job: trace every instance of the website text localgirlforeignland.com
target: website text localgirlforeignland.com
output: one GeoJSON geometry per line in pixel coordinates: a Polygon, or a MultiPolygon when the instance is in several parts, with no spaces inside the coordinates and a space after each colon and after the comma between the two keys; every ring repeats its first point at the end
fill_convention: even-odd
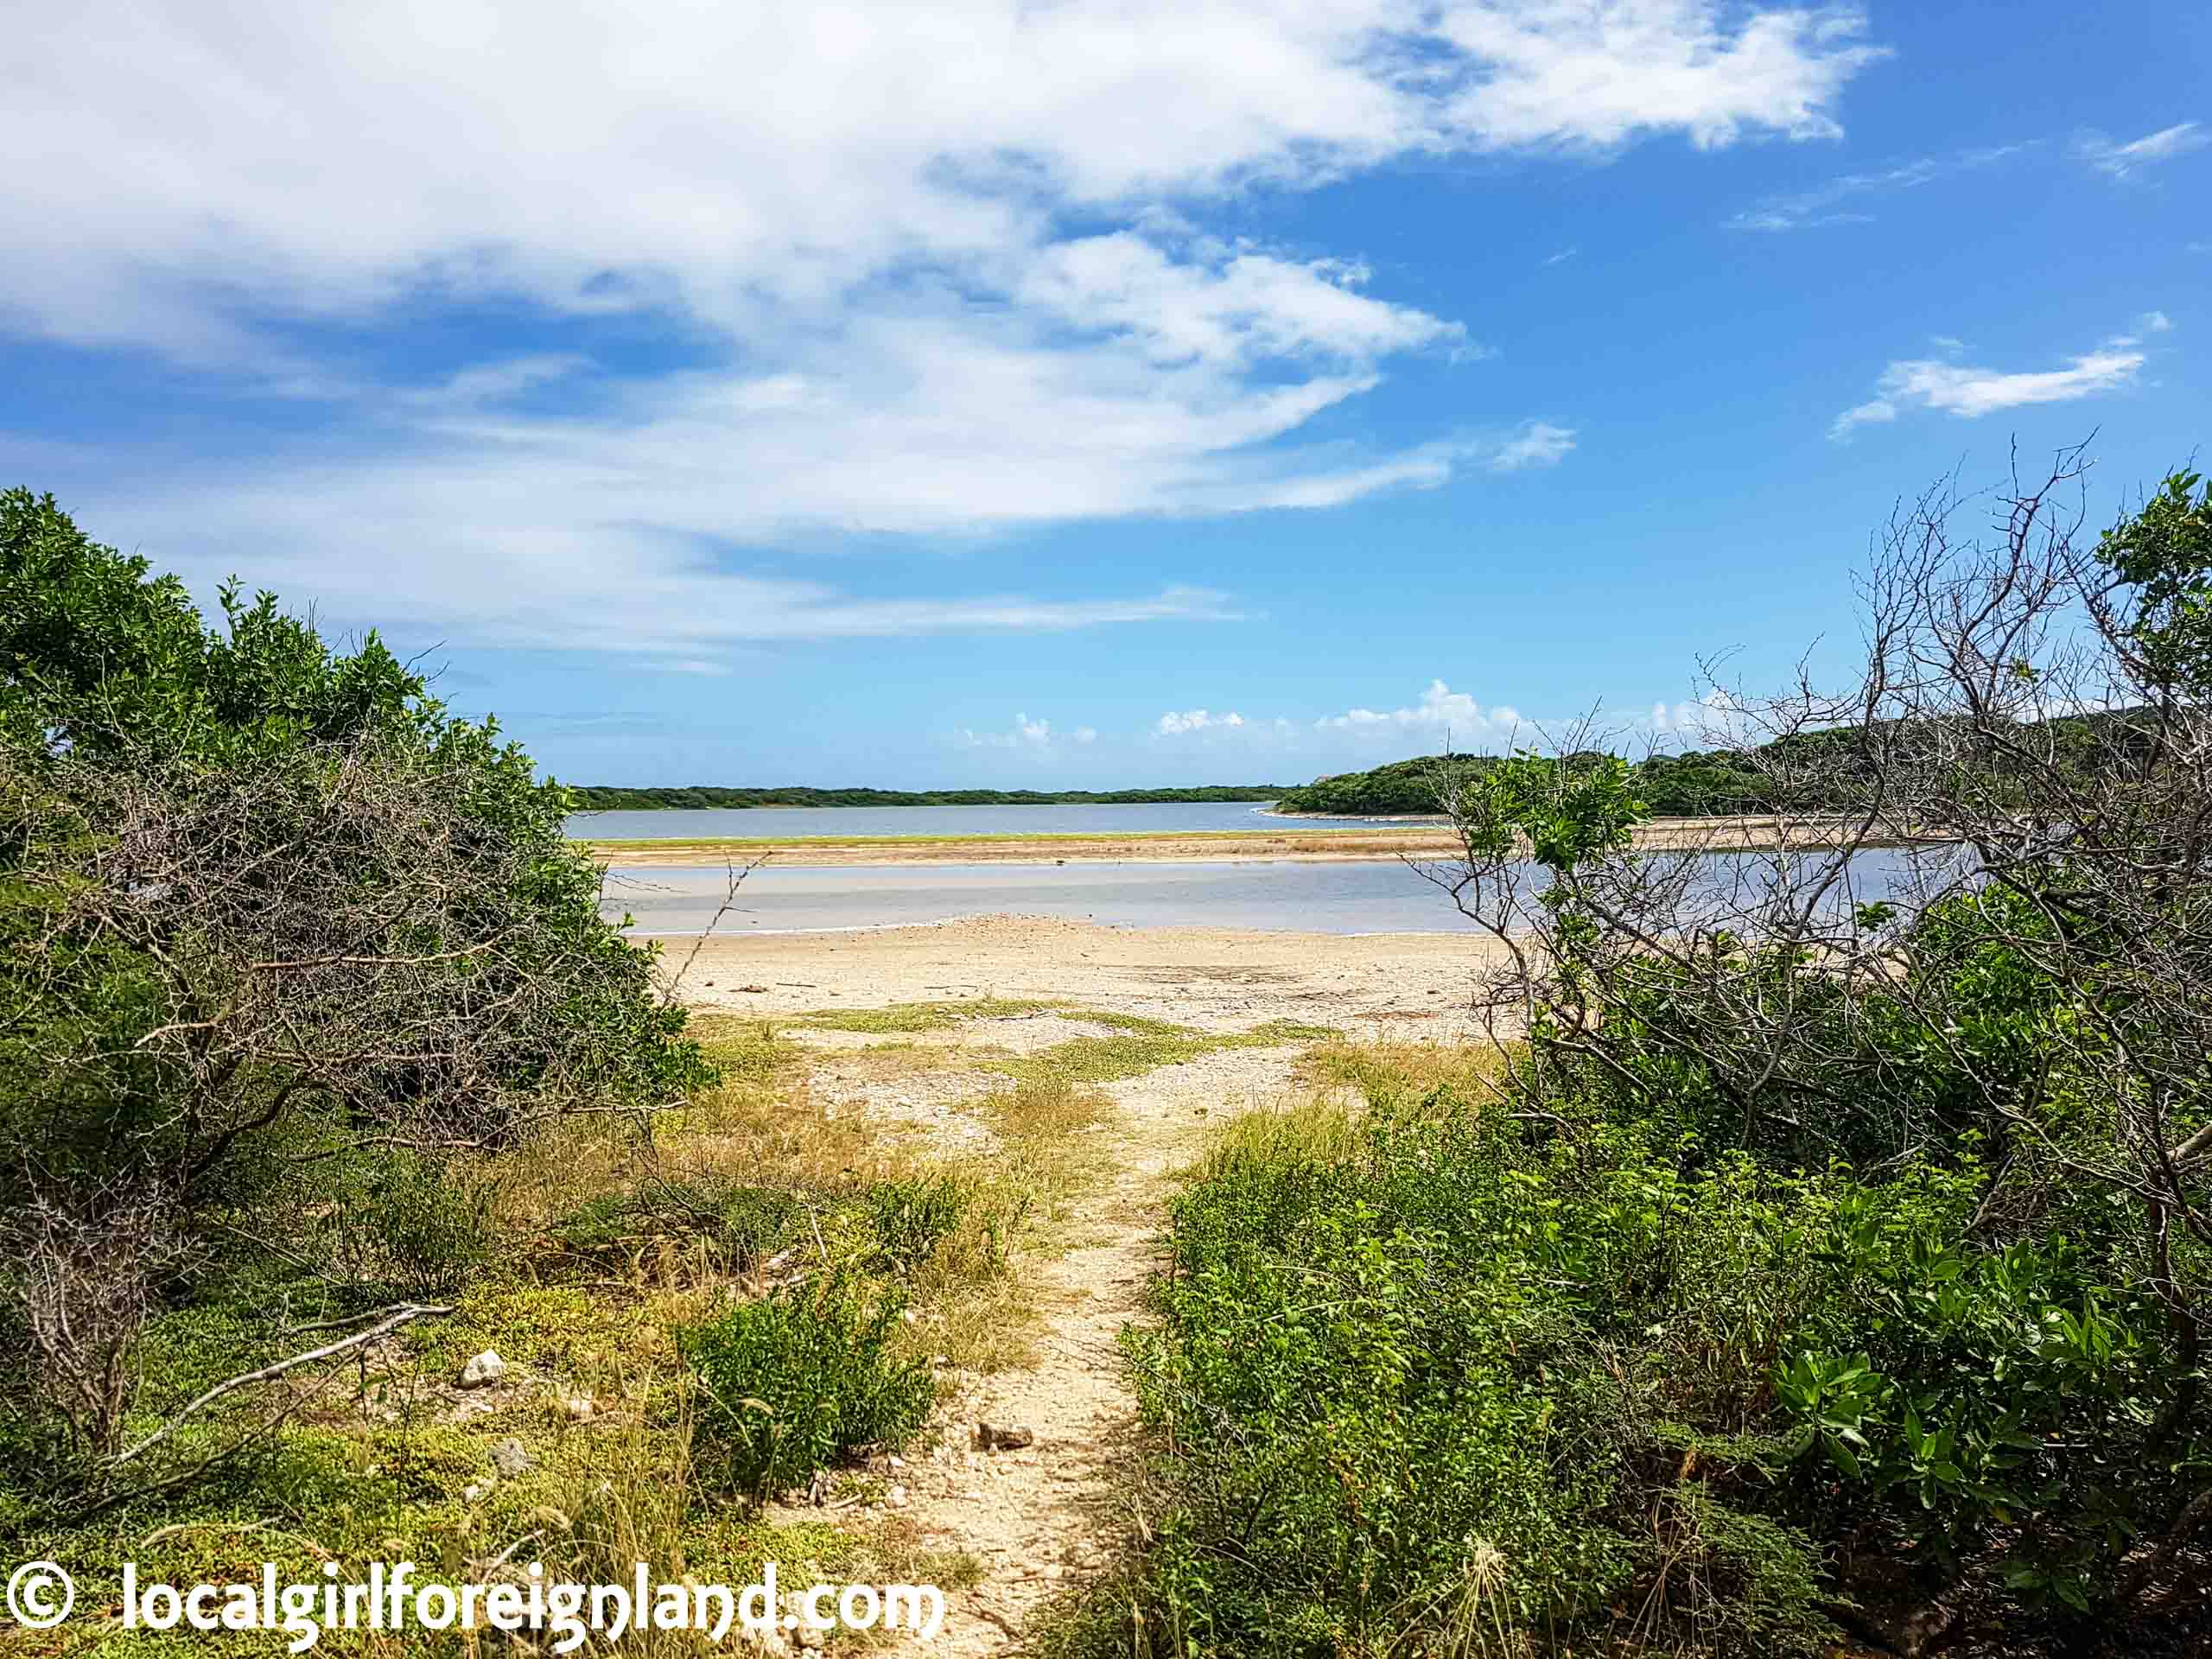
{"type": "MultiPolygon", "coordinates": [[[[800,1630],[880,1630],[934,1638],[942,1624],[945,1598],[937,1586],[817,1585],[779,1594],[777,1564],[767,1563],[760,1580],[743,1587],[652,1580],[646,1563],[638,1563],[630,1584],[582,1584],[547,1580],[541,1562],[518,1568],[513,1578],[489,1584],[420,1581],[413,1562],[372,1563],[365,1579],[340,1580],[340,1563],[325,1562],[321,1582],[279,1583],[277,1567],[264,1562],[257,1581],[194,1584],[141,1583],[135,1562],[124,1565],[118,1621],[124,1630],[282,1630],[295,1655],[313,1649],[325,1631],[493,1630],[543,1633],[553,1653],[573,1653],[594,1631],[614,1642],[636,1630],[693,1631],[719,1643],[735,1631],[756,1640],[800,1630]]],[[[75,1585],[55,1564],[39,1560],[16,1568],[6,1586],[6,1613],[28,1629],[53,1629],[69,1618],[75,1602],[75,1585]]]]}

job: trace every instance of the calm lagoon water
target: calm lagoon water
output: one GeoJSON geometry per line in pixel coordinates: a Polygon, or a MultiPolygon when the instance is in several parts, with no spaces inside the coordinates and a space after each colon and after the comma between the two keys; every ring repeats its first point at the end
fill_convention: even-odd
{"type": "Polygon", "coordinates": [[[615,810],[574,815],[568,821],[568,833],[575,838],[690,840],[714,837],[888,836],[1000,834],[1141,833],[1262,830],[1291,822],[1302,830],[1371,827],[1377,820],[1281,820],[1266,815],[1267,802],[880,808],[779,808],[615,810]]]}
{"type": "MultiPolygon", "coordinates": [[[[1097,861],[1049,866],[990,864],[818,868],[772,862],[747,877],[736,907],[716,931],[723,935],[911,925],[993,913],[1048,916],[1130,926],[1187,925],[1332,932],[1457,931],[1472,929],[1445,894],[1402,861],[1097,861]]],[[[621,868],[607,874],[605,901],[611,914],[630,913],[640,934],[694,934],[709,923],[724,896],[726,871],[717,868],[621,868]]],[[[1853,869],[1853,903],[1907,895],[1916,879],[1908,854],[1862,854],[1853,869]]],[[[1713,860],[1715,883],[1757,879],[1758,861],[1719,855],[1713,860]]]]}

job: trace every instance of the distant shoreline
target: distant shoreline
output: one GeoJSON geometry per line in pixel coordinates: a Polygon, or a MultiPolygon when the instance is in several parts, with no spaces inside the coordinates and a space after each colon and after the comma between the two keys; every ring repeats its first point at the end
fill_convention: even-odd
{"type": "Polygon", "coordinates": [[[933,807],[1181,804],[1185,805],[1267,804],[1289,795],[1296,786],[1254,785],[1144,788],[1119,791],[1044,791],[965,789],[912,791],[803,786],[772,788],[696,785],[630,789],[608,785],[569,785],[576,816],[617,811],[697,811],[902,810],[933,807]]]}
{"type": "MultiPolygon", "coordinates": [[[[767,857],[801,868],[993,863],[1046,865],[1079,861],[1335,861],[1452,857],[1460,853],[1460,842],[1447,823],[1416,822],[1393,828],[1200,831],[1018,833],[953,835],[643,838],[580,838],[576,842],[613,868],[699,867],[767,857]]],[[[1785,844],[1782,823],[1770,817],[1655,820],[1638,828],[1637,843],[1650,850],[1769,851],[1785,844]]],[[[1836,826],[1815,821],[1791,821],[1788,843],[1810,850],[1834,843],[1836,826]]]]}
{"type": "Polygon", "coordinates": [[[1447,815],[1440,813],[1410,814],[1402,813],[1342,813],[1280,811],[1271,806],[1260,810],[1255,816],[1275,819],[1319,823],[1435,824],[1447,824],[1451,820],[1447,815]]]}

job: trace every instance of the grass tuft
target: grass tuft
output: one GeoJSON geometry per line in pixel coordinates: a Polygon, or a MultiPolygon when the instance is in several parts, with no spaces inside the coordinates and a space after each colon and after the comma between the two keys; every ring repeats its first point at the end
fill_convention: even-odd
{"type": "Polygon", "coordinates": [[[913,1002],[869,1008],[820,1009],[794,1016],[791,1023],[810,1028],[865,1033],[907,1034],[948,1030],[971,1020],[1010,1018],[1065,1007],[1058,1001],[1039,999],[1008,999],[987,996],[966,1001],[913,1002]]]}
{"type": "Polygon", "coordinates": [[[1135,1077],[1169,1065],[1179,1065],[1224,1051],[1335,1039],[1339,1034],[1335,1028],[1277,1020],[1243,1032],[1212,1033],[1136,1016],[1071,1011],[1066,1017],[1109,1026],[1114,1035],[1078,1037],[1033,1053],[983,1060],[983,1066],[1020,1080],[1062,1079],[1073,1084],[1099,1084],[1135,1077]]]}

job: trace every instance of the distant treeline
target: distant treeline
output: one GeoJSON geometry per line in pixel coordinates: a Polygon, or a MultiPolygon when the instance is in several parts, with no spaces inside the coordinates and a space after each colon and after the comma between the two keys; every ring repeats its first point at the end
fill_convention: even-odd
{"type": "MultiPolygon", "coordinates": [[[[1755,765],[1747,751],[1655,754],[1633,766],[1638,791],[1656,817],[1719,816],[1773,809],[1774,779],[1755,765]]],[[[1478,772],[1497,763],[1494,756],[1459,755],[1422,757],[1379,766],[1370,771],[1324,777],[1279,798],[1279,811],[1382,817],[1440,812],[1440,782],[1453,770],[1478,772]]],[[[1567,760],[1602,758],[1595,752],[1567,760]]]]}
{"type": "MultiPolygon", "coordinates": [[[[1766,745],[1738,750],[1653,754],[1630,766],[1636,789],[1655,817],[1690,817],[1770,812],[1845,810],[1859,799],[1869,762],[1862,752],[1866,735],[1855,727],[1796,732],[1766,745]]],[[[1497,756],[1441,755],[1412,759],[1361,772],[1325,777],[1278,797],[1278,811],[1379,817],[1441,812],[1440,785],[1454,773],[1478,773],[1497,764],[1497,756]]],[[[2105,753],[2141,743],[2135,711],[2123,709],[2056,716],[2044,728],[2081,766],[2094,769],[2105,753]]],[[[1606,759],[1602,752],[1589,751],[1565,757],[1570,764],[1606,759]]],[[[1989,763],[2001,773],[2001,758],[1989,763]]]]}
{"type": "Polygon", "coordinates": [[[763,788],[702,786],[634,788],[584,785],[569,787],[575,810],[782,807],[906,807],[946,805],[1000,805],[1258,802],[1275,799],[1292,787],[1282,784],[1111,791],[942,790],[912,791],[862,788],[828,789],[804,786],[763,788]]]}

